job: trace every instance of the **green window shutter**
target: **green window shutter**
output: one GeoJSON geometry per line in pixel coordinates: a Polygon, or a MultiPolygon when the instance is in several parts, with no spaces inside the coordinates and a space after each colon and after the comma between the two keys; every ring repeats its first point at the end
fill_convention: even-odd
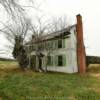
{"type": "Polygon", "coordinates": [[[51,41],[48,42],[49,46],[49,50],[51,47],[51,41]]]}
{"type": "Polygon", "coordinates": [[[48,60],[47,58],[48,62],[47,60],[47,65],[52,66],[53,64],[53,56],[48,56],[48,60]]]}
{"type": "Polygon", "coordinates": [[[45,49],[47,49],[47,40],[45,43],[45,49]]]}
{"type": "Polygon", "coordinates": [[[51,56],[51,67],[53,64],[53,56],[51,56]]]}
{"type": "Polygon", "coordinates": [[[63,55],[63,66],[66,66],[66,55],[63,55]]]}
{"type": "Polygon", "coordinates": [[[55,40],[55,49],[59,48],[58,47],[58,40],[55,40]]]}
{"type": "Polygon", "coordinates": [[[49,57],[51,57],[50,60],[51,58],[50,65],[51,67],[52,65],[52,56],[49,57]]]}
{"type": "Polygon", "coordinates": [[[52,41],[52,49],[54,49],[54,41],[52,41]]]}
{"type": "Polygon", "coordinates": [[[52,51],[53,47],[53,43],[54,42],[50,41],[50,48],[52,51]]]}
{"type": "Polygon", "coordinates": [[[56,54],[55,59],[55,66],[58,66],[58,56],[56,54]]]}
{"type": "Polygon", "coordinates": [[[64,39],[62,40],[63,46],[64,49],[66,46],[65,47],[66,43],[65,44],[66,40],[64,39]]]}
{"type": "Polygon", "coordinates": [[[54,41],[51,41],[51,49],[55,48],[54,47],[54,41]]]}
{"type": "Polygon", "coordinates": [[[52,66],[56,65],[53,63],[55,63],[54,60],[54,56],[52,56],[52,66]]]}

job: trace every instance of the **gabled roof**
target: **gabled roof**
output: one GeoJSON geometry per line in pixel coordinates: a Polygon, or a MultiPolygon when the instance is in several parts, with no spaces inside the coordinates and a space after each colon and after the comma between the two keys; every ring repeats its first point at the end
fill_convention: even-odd
{"type": "Polygon", "coordinates": [[[61,30],[59,30],[55,32],[48,34],[44,35],[43,38],[43,39],[47,39],[45,40],[52,38],[54,38],[58,36],[62,36],[71,34],[70,31],[72,28],[76,26],[76,24],[75,24],[73,25],[72,25],[68,27],[61,30]]]}
{"type": "MultiPolygon", "coordinates": [[[[69,36],[71,34],[70,31],[72,28],[76,26],[76,24],[72,25],[68,27],[61,30],[59,30],[55,32],[41,36],[41,41],[39,42],[49,40],[56,38],[60,38],[65,36],[69,36]]],[[[31,44],[31,42],[30,40],[27,44],[26,42],[26,46],[28,44],[31,44]]]]}
{"type": "Polygon", "coordinates": [[[57,32],[57,34],[65,32],[69,32],[72,28],[76,26],[76,24],[69,26],[68,27],[61,30],[59,30],[55,32],[51,33],[52,34],[56,34],[57,32]]]}

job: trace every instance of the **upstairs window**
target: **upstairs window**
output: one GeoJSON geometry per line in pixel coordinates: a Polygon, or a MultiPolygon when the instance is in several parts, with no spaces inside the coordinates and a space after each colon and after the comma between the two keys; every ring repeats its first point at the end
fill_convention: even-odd
{"type": "Polygon", "coordinates": [[[58,40],[58,48],[62,48],[62,40],[58,40]]]}
{"type": "Polygon", "coordinates": [[[47,41],[46,44],[46,49],[49,50],[53,49],[53,42],[51,41],[47,41]]]}

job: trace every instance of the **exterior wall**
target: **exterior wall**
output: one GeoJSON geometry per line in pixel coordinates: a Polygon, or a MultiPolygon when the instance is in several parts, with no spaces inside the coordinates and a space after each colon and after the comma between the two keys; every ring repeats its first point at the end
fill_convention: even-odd
{"type": "MultiPolygon", "coordinates": [[[[76,32],[76,25],[70,29],[71,34],[69,34],[69,38],[65,38],[65,47],[63,48],[59,48],[59,49],[56,47],[54,46],[57,46],[57,43],[53,43],[52,46],[55,47],[51,50],[45,50],[47,49],[41,50],[41,53],[45,55],[42,59],[42,68],[45,68],[43,69],[47,68],[48,71],[54,71],[61,72],[70,73],[74,73],[78,72],[77,59],[77,47],[76,32]],[[56,59],[54,58],[59,55],[63,55],[66,57],[66,61],[65,62],[67,63],[63,66],[57,66],[55,63],[56,59]],[[45,63],[47,63],[47,60],[48,53],[49,51],[49,55],[53,57],[52,61],[53,59],[53,65],[49,66],[45,63]]],[[[34,51],[30,54],[35,55],[35,51],[34,51]]],[[[58,40],[51,40],[51,42],[54,41],[54,42],[58,40]]],[[[36,61],[36,65],[38,65],[37,63],[36,61]]]]}
{"type": "MultiPolygon", "coordinates": [[[[77,63],[77,52],[75,51],[77,51],[76,47],[77,49],[76,44],[77,44],[76,40],[76,36],[75,31],[76,33],[76,27],[73,27],[70,32],[71,32],[70,37],[71,38],[66,38],[65,41],[65,48],[57,49],[53,50],[50,54],[50,56],[54,57],[53,58],[53,61],[55,61],[55,56],[61,55],[65,55],[66,57],[66,65],[64,66],[58,66],[54,64],[51,66],[47,66],[47,70],[50,71],[55,71],[59,72],[72,73],[78,72],[77,63]]],[[[43,65],[42,66],[44,67],[45,70],[45,67],[43,66],[46,66],[45,62],[46,60],[45,56],[43,59],[43,65]]],[[[44,51],[45,55],[47,52],[48,51],[44,51]]]]}
{"type": "Polygon", "coordinates": [[[70,55],[71,59],[71,62],[70,69],[71,67],[73,72],[78,72],[77,61],[77,46],[76,33],[76,27],[73,27],[70,32],[71,32],[71,34],[70,43],[71,41],[70,45],[71,43],[70,48],[70,53],[71,51],[70,55]]]}
{"type": "MultiPolygon", "coordinates": [[[[59,49],[56,47],[54,47],[58,44],[57,43],[53,43],[53,45],[54,49],[50,51],[49,50],[49,55],[53,57],[52,61],[53,59],[53,65],[51,66],[49,66],[45,63],[47,63],[48,50],[42,50],[41,52],[45,55],[42,59],[42,68],[45,68],[43,69],[47,68],[48,71],[55,71],[59,72],[72,73],[78,72],[77,63],[77,54],[76,50],[77,52],[77,48],[76,33],[75,35],[76,31],[76,27],[74,27],[76,26],[72,27],[70,31],[71,33],[69,36],[69,38],[65,38],[65,47],[63,48],[59,48],[59,49]],[[67,63],[63,66],[57,66],[55,63],[56,60],[55,57],[60,55],[64,55],[66,57],[66,61],[64,62],[67,63]]],[[[34,51],[30,54],[35,54],[34,51]]],[[[55,41],[59,41],[57,40],[51,40],[55,42],[55,41]]]]}

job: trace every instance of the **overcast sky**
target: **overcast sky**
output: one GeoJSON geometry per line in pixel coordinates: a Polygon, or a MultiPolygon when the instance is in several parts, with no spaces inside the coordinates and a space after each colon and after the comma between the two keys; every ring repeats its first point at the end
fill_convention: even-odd
{"type": "MultiPolygon", "coordinates": [[[[87,54],[91,55],[95,55],[100,56],[100,45],[99,47],[100,39],[100,1],[98,0],[43,0],[44,2],[43,1],[40,7],[41,11],[39,12],[38,13],[38,14],[41,13],[46,16],[61,16],[66,15],[68,18],[70,22],[74,24],[76,20],[76,15],[80,13],[81,14],[83,18],[84,32],[84,37],[85,43],[87,54]]],[[[31,17],[34,14],[31,11],[29,13],[31,17]]],[[[1,15],[0,13],[0,20],[2,20],[1,15]]],[[[4,39],[2,42],[6,43],[5,42],[4,39]]],[[[0,41],[2,40],[0,36],[0,41]]],[[[40,1],[42,0],[38,0],[40,1]]],[[[3,15],[4,17],[4,14],[3,15]]]]}
{"type": "Polygon", "coordinates": [[[66,15],[71,18],[71,21],[72,19],[74,23],[75,21],[75,16],[80,13],[81,14],[83,18],[84,30],[84,36],[85,44],[87,52],[87,54],[94,55],[99,55],[100,57],[100,1],[98,0],[46,0],[46,4],[43,6],[43,10],[49,14],[56,15],[66,15]]]}

